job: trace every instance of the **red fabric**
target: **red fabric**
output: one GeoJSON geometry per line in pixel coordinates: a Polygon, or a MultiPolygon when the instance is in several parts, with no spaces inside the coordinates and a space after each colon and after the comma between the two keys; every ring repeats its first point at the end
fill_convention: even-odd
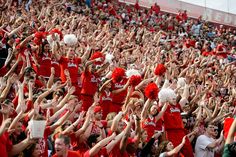
{"type": "Polygon", "coordinates": [[[87,111],[89,107],[93,104],[94,100],[92,96],[85,95],[81,95],[82,107],[83,110],[86,111],[87,111]]]}
{"type": "Polygon", "coordinates": [[[101,92],[100,96],[100,100],[99,102],[101,107],[103,111],[103,119],[105,119],[108,113],[111,112],[110,109],[110,108],[112,105],[112,99],[113,95],[112,92],[108,91],[110,92],[105,92],[104,90],[102,91],[101,92]]]}
{"type": "Polygon", "coordinates": [[[137,10],[141,9],[140,8],[138,1],[137,1],[134,6],[135,9],[137,10]]]}
{"type": "Polygon", "coordinates": [[[33,102],[30,100],[29,99],[26,103],[27,107],[26,112],[29,112],[33,107],[33,102]]]}
{"type": "MultiPolygon", "coordinates": [[[[95,156],[92,157],[107,157],[108,155],[106,148],[102,148],[95,156]]],[[[85,152],[83,156],[86,157],[90,157],[89,150],[85,152]]]]}
{"type": "Polygon", "coordinates": [[[3,66],[0,70],[0,75],[1,77],[5,75],[7,72],[8,71],[6,66],[3,66]]]}
{"type": "MultiPolygon", "coordinates": [[[[125,89],[124,91],[117,94],[114,94],[113,97],[113,101],[112,99],[113,103],[118,103],[122,104],[124,101],[127,94],[127,92],[125,89]]],[[[112,84],[112,90],[115,90],[123,88],[123,86],[127,83],[127,79],[123,79],[119,82],[115,83],[112,84]]]]}
{"type": "Polygon", "coordinates": [[[202,55],[208,57],[206,56],[210,56],[214,54],[213,53],[212,51],[208,52],[204,51],[202,54],[202,55]]]}
{"type": "Polygon", "coordinates": [[[226,52],[226,48],[223,44],[219,44],[216,49],[218,51],[226,52]]]}
{"type": "Polygon", "coordinates": [[[159,14],[160,10],[160,6],[156,4],[155,4],[150,8],[157,14],[159,14]]]}
{"type": "Polygon", "coordinates": [[[12,143],[10,139],[9,138],[9,134],[7,132],[3,133],[0,137],[0,143],[1,157],[8,157],[8,152],[11,151],[12,147],[12,143]]]}
{"type": "Polygon", "coordinates": [[[86,71],[84,72],[83,72],[81,76],[82,84],[81,94],[83,94],[93,96],[96,92],[98,88],[98,83],[100,82],[99,77],[95,74],[90,73],[92,72],[86,71]]]}
{"type": "Polygon", "coordinates": [[[164,114],[164,121],[165,123],[164,122],[165,129],[182,129],[184,128],[182,120],[180,113],[181,113],[181,108],[179,104],[175,105],[177,106],[173,105],[169,105],[167,108],[165,113],[164,114]]]}
{"type": "MultiPolygon", "coordinates": [[[[227,138],[229,131],[230,128],[234,120],[234,118],[225,118],[224,123],[224,134],[225,140],[227,138]]],[[[235,132],[235,136],[236,138],[236,134],[235,132]]]]}
{"type": "Polygon", "coordinates": [[[185,22],[188,18],[188,17],[187,13],[182,13],[182,18],[185,22]]]}
{"type": "MultiPolygon", "coordinates": [[[[82,156],[78,151],[74,151],[68,150],[68,152],[67,157],[82,157],[82,156]]],[[[60,157],[56,154],[51,157],[60,157]]]]}
{"type": "Polygon", "coordinates": [[[162,129],[162,123],[163,123],[161,119],[160,118],[157,122],[156,119],[157,118],[150,119],[149,117],[143,121],[142,124],[142,128],[146,130],[148,135],[147,141],[148,140],[150,140],[154,134],[155,131],[161,131],[162,129]]]}
{"type": "Polygon", "coordinates": [[[117,143],[110,153],[109,156],[110,157],[129,157],[127,152],[126,151],[122,153],[121,154],[120,147],[120,143],[121,142],[117,143]]]}
{"type": "MultiPolygon", "coordinates": [[[[184,129],[169,129],[171,130],[166,130],[167,139],[173,143],[174,147],[178,146],[182,141],[182,139],[185,135],[184,129]]],[[[184,157],[194,157],[192,147],[190,142],[188,138],[186,138],[186,141],[184,146],[181,150],[181,153],[183,153],[184,157]]]]}
{"type": "Polygon", "coordinates": [[[38,76],[40,76],[49,77],[51,73],[51,55],[47,53],[43,53],[43,54],[41,57],[40,55],[38,56],[37,57],[38,64],[40,65],[38,68],[38,76]]]}
{"type": "Polygon", "coordinates": [[[53,58],[52,57],[51,63],[51,67],[54,67],[55,71],[55,77],[59,78],[61,73],[60,65],[58,61],[57,61],[53,58]]]}
{"type": "Polygon", "coordinates": [[[78,72],[79,70],[78,65],[81,64],[81,58],[76,58],[72,60],[67,59],[69,58],[61,57],[61,60],[60,58],[59,62],[61,69],[61,78],[63,83],[66,82],[66,77],[64,73],[64,70],[67,69],[69,70],[70,76],[72,83],[77,83],[78,81],[78,72]]]}

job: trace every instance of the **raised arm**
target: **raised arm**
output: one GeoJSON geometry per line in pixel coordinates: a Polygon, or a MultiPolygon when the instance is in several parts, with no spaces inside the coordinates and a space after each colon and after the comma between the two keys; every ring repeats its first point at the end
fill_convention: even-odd
{"type": "Polygon", "coordinates": [[[123,114],[124,113],[120,112],[114,117],[113,122],[111,128],[112,133],[113,132],[116,132],[118,125],[118,124],[121,119],[123,115],[123,114]]]}
{"type": "Polygon", "coordinates": [[[186,141],[186,136],[184,136],[181,143],[176,147],[172,150],[168,152],[166,152],[164,156],[168,157],[173,156],[173,155],[178,153],[182,148],[184,145],[186,141]]]}
{"type": "Polygon", "coordinates": [[[90,54],[91,48],[90,49],[89,44],[86,49],[86,50],[81,58],[81,62],[84,63],[85,63],[86,60],[88,60],[90,54]]]}
{"type": "Polygon", "coordinates": [[[114,132],[112,135],[104,139],[99,142],[94,146],[93,145],[92,149],[89,150],[89,156],[92,157],[96,155],[100,150],[102,148],[106,145],[117,136],[116,135],[114,132]]]}
{"type": "Polygon", "coordinates": [[[151,103],[151,101],[149,98],[145,103],[143,109],[141,113],[141,119],[142,121],[145,120],[148,115],[148,109],[151,103]]]}
{"type": "Polygon", "coordinates": [[[179,103],[182,109],[184,106],[185,106],[188,101],[189,95],[189,85],[186,84],[184,88],[184,89],[181,99],[179,103]]]}

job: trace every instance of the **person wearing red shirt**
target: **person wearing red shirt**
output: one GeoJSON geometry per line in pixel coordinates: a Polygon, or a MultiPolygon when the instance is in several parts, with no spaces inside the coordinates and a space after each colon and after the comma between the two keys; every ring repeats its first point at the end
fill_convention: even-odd
{"type": "Polygon", "coordinates": [[[43,43],[42,47],[42,51],[38,53],[36,58],[38,63],[37,62],[38,67],[37,67],[38,69],[37,70],[38,76],[42,76],[46,78],[49,78],[51,71],[51,66],[52,68],[51,61],[51,56],[50,51],[49,53],[50,48],[49,44],[46,42],[44,43],[43,43]]]}
{"type": "Polygon", "coordinates": [[[134,6],[135,9],[138,10],[140,9],[139,1],[137,0],[136,1],[136,2],[134,6]]]}
{"type": "Polygon", "coordinates": [[[93,64],[96,62],[101,61],[101,58],[97,58],[87,62],[85,66],[85,69],[81,76],[82,87],[81,92],[81,97],[83,110],[87,111],[88,109],[92,104],[94,100],[93,97],[98,90],[98,86],[100,82],[100,74],[107,68],[109,64],[107,63],[103,64],[101,67],[97,65],[93,64]]]}
{"type": "MultiPolygon", "coordinates": [[[[168,101],[169,103],[169,105],[166,110],[164,114],[164,125],[166,133],[167,139],[172,142],[175,147],[179,145],[180,142],[181,144],[182,139],[185,135],[185,132],[182,119],[181,116],[181,106],[184,106],[186,103],[189,96],[189,89],[188,85],[185,85],[183,94],[182,98],[179,103],[178,105],[176,102],[176,96],[175,94],[170,97],[168,101]]],[[[191,144],[188,138],[187,137],[186,142],[182,150],[182,154],[183,153],[185,157],[193,157],[193,152],[191,144]]]]}
{"type": "Polygon", "coordinates": [[[82,155],[77,151],[75,151],[69,150],[70,144],[70,138],[67,136],[63,135],[59,135],[59,136],[55,141],[55,149],[56,153],[52,156],[55,157],[82,157],[82,155]]]}
{"type": "MultiPolygon", "coordinates": [[[[166,109],[168,104],[165,104],[161,111],[158,114],[158,107],[155,105],[154,104],[151,108],[150,105],[151,104],[150,102],[146,102],[141,115],[142,117],[142,128],[147,131],[147,136],[148,134],[147,140],[149,140],[153,137],[154,133],[159,131],[163,131],[162,125],[163,121],[162,119],[161,119],[166,109]],[[147,111],[150,106],[150,113],[147,113],[147,111]]],[[[148,101],[150,101],[149,99],[148,101]]]]}
{"type": "Polygon", "coordinates": [[[106,119],[107,115],[110,111],[110,106],[112,106],[112,101],[113,93],[111,91],[111,80],[107,80],[102,86],[99,90],[99,96],[100,100],[99,103],[102,109],[103,113],[103,119],[106,119]]]}
{"type": "Polygon", "coordinates": [[[160,6],[156,4],[158,3],[153,3],[155,4],[151,7],[151,10],[155,12],[157,16],[160,12],[160,6]]]}
{"type": "Polygon", "coordinates": [[[118,113],[120,111],[124,101],[127,94],[127,89],[129,85],[129,80],[128,82],[127,78],[123,77],[121,81],[117,82],[113,82],[112,87],[113,94],[112,105],[110,108],[110,112],[114,112],[118,113]],[[114,92],[115,91],[117,92],[114,92]]]}
{"type": "Polygon", "coordinates": [[[76,87],[75,95],[79,96],[81,88],[79,88],[78,84],[78,80],[80,76],[79,77],[78,71],[79,73],[79,64],[83,64],[88,57],[88,56],[90,52],[89,46],[86,51],[82,57],[76,57],[76,52],[75,54],[74,50],[70,49],[69,50],[67,54],[67,57],[64,57],[59,54],[53,50],[53,52],[54,56],[59,63],[60,64],[61,72],[61,77],[62,83],[65,83],[68,79],[71,80],[72,85],[76,87]]]}
{"type": "Polygon", "coordinates": [[[100,81],[100,80],[98,76],[92,69],[95,69],[94,65],[91,69],[92,71],[85,69],[86,70],[82,73],[81,78],[82,82],[81,97],[83,110],[87,111],[90,106],[92,105],[93,101],[93,97],[95,93],[96,93],[98,88],[98,84],[100,81]]]}
{"type": "Polygon", "coordinates": [[[60,78],[61,71],[59,62],[55,59],[56,58],[52,56],[51,62],[51,66],[53,67],[55,72],[54,77],[56,78],[60,78]]]}
{"type": "Polygon", "coordinates": [[[187,21],[188,17],[187,12],[187,10],[184,10],[183,14],[182,12],[182,19],[183,21],[187,21]]]}

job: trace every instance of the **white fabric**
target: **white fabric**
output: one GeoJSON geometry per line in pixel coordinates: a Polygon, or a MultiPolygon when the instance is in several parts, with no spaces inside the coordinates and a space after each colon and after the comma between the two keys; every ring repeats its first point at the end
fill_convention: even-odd
{"type": "Polygon", "coordinates": [[[159,157],[165,157],[165,153],[167,152],[164,152],[160,154],[159,157]]]}
{"type": "Polygon", "coordinates": [[[210,138],[205,135],[200,135],[197,139],[195,147],[195,157],[214,157],[214,150],[212,149],[207,148],[207,146],[213,142],[214,142],[214,139],[210,138]]]}

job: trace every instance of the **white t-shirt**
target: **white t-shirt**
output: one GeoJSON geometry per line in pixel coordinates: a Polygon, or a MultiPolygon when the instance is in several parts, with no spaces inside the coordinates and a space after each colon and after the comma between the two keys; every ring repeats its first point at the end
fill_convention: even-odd
{"type": "Polygon", "coordinates": [[[160,154],[159,157],[165,157],[165,153],[167,152],[164,152],[160,154]]]}
{"type": "Polygon", "coordinates": [[[207,145],[212,144],[210,143],[214,142],[214,139],[212,138],[210,138],[205,135],[200,135],[197,139],[195,147],[195,157],[214,157],[214,149],[207,148],[207,145]]]}

